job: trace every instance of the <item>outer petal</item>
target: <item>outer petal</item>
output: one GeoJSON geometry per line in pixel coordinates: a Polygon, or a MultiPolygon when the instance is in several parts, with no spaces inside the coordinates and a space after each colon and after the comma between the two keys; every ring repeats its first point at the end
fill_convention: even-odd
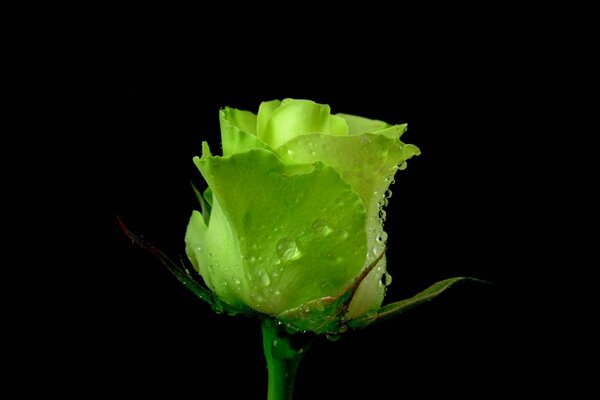
{"type": "Polygon", "coordinates": [[[343,118],[346,122],[348,126],[349,130],[349,135],[357,135],[365,133],[373,133],[381,130],[391,126],[386,122],[348,114],[339,113],[335,115],[343,118]]]}
{"type": "Polygon", "coordinates": [[[273,147],[277,147],[299,135],[314,132],[318,132],[331,135],[348,135],[348,126],[343,118],[330,114],[330,107],[327,105],[320,104],[307,100],[299,100],[285,99],[275,110],[273,107],[276,103],[270,102],[261,104],[259,112],[259,120],[257,136],[263,141],[273,147]]]}
{"type": "MultiPolygon", "coordinates": [[[[393,139],[381,134],[366,134],[341,137],[319,134],[310,134],[297,137],[276,150],[287,163],[311,163],[319,160],[334,168],[351,187],[358,193],[362,200],[369,216],[377,216],[380,208],[384,205],[386,191],[392,181],[398,166],[414,155],[420,154],[418,148],[412,145],[406,145],[397,139],[393,139]]],[[[369,242],[374,243],[377,234],[381,234],[373,230],[369,234],[369,242]]],[[[372,225],[379,225],[378,221],[368,221],[372,225]]]]}
{"type": "MultiPolygon", "coordinates": [[[[212,190],[214,203],[219,205],[223,218],[217,217],[217,205],[213,209],[205,238],[210,238],[213,230],[221,236],[205,240],[212,243],[209,250],[222,267],[211,270],[198,265],[198,271],[208,273],[207,284],[223,297],[216,281],[231,282],[236,297],[223,290],[232,298],[241,298],[251,307],[263,313],[277,314],[311,300],[333,295],[359,273],[366,257],[365,211],[362,201],[352,189],[332,168],[317,162],[309,173],[302,169],[288,169],[274,153],[261,149],[256,149],[226,157],[205,157],[194,160],[212,190]],[[228,253],[221,261],[221,253],[228,253]]],[[[211,261],[194,252],[198,264],[211,261]]]]}
{"type": "MultiPolygon", "coordinates": [[[[280,147],[277,151],[286,162],[309,163],[320,160],[334,168],[361,198],[367,211],[367,220],[366,227],[367,233],[368,253],[364,267],[370,264],[384,250],[386,237],[383,227],[385,213],[382,209],[391,193],[388,189],[399,166],[409,158],[420,153],[416,146],[403,144],[398,138],[405,131],[405,126],[399,125],[394,127],[389,127],[377,134],[364,134],[340,137],[318,134],[310,134],[297,137],[280,147]]],[[[361,286],[370,287],[374,292],[369,295],[361,296],[361,307],[352,307],[353,313],[378,307],[383,299],[383,286],[379,282],[385,271],[385,266],[378,265],[361,286]],[[369,305],[363,300],[373,298],[373,304],[369,305]]]]}
{"type": "Polygon", "coordinates": [[[383,276],[386,274],[386,260],[384,256],[374,269],[370,272],[359,286],[350,303],[346,319],[351,320],[368,312],[379,309],[384,299],[386,286],[382,281],[383,276]]]}
{"type": "Polygon", "coordinates": [[[214,198],[208,227],[205,223],[200,213],[195,210],[192,215],[185,235],[186,252],[195,269],[200,273],[208,287],[227,303],[241,309],[246,308],[249,300],[247,283],[243,280],[244,271],[239,259],[239,246],[238,241],[227,220],[218,201],[214,198]]]}

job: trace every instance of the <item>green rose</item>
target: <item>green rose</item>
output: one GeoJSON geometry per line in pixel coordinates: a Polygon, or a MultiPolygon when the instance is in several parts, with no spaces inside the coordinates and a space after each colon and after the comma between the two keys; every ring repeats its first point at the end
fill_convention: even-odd
{"type": "Polygon", "coordinates": [[[331,114],[329,106],[306,100],[285,99],[262,102],[257,113],[229,108],[221,109],[220,116],[223,156],[213,156],[207,143],[203,143],[202,157],[193,160],[209,186],[201,199],[202,212],[193,211],[186,234],[186,253],[208,287],[225,304],[240,312],[268,314],[292,328],[324,333],[342,332],[346,322],[372,313],[381,307],[387,285],[392,280],[386,271],[385,250],[384,211],[396,171],[406,166],[406,160],[420,153],[418,147],[399,141],[407,125],[390,125],[384,122],[346,114],[331,114]]]}

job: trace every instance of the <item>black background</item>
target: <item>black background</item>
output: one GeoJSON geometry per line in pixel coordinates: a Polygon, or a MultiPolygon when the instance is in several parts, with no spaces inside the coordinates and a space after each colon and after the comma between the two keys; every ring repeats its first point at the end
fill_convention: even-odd
{"type": "Polygon", "coordinates": [[[215,153],[219,145],[218,109],[227,106],[256,111],[261,101],[284,97],[305,98],[332,105],[332,110],[410,125],[402,140],[418,145],[423,153],[398,174],[387,211],[388,269],[394,278],[385,300],[392,301],[412,296],[436,281],[455,276],[470,276],[490,281],[492,285],[460,285],[430,303],[387,323],[343,335],[339,341],[318,340],[302,361],[297,379],[296,399],[311,399],[365,396],[372,398],[401,398],[411,393],[485,398],[492,394],[512,395],[523,383],[532,384],[527,370],[538,362],[533,305],[518,305],[521,292],[515,282],[529,256],[523,256],[528,230],[520,216],[527,202],[515,197],[523,188],[521,156],[514,138],[530,128],[524,109],[531,89],[514,84],[530,73],[507,48],[501,32],[475,40],[468,29],[430,38],[422,31],[394,28],[365,38],[358,32],[295,40],[284,45],[221,37],[203,32],[184,38],[178,34],[132,32],[103,48],[82,88],[87,92],[84,130],[91,132],[81,154],[90,179],[77,185],[82,199],[70,212],[71,219],[86,218],[93,222],[70,238],[81,241],[65,282],[68,289],[59,294],[64,329],[57,329],[58,344],[49,351],[53,357],[65,357],[68,366],[57,386],[77,378],[95,393],[141,396],[167,389],[176,397],[214,398],[213,392],[224,398],[265,398],[266,376],[258,320],[217,315],[185,288],[151,255],[131,243],[119,229],[117,215],[135,232],[176,260],[184,255],[183,236],[191,211],[196,205],[189,181],[201,182],[191,158],[200,154],[201,142],[206,139],[215,153]],[[411,47],[411,37],[422,41],[411,47]]]}

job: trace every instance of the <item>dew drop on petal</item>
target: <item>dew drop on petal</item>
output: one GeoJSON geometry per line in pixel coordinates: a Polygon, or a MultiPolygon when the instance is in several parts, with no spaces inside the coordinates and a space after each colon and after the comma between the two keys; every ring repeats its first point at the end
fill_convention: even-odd
{"type": "Polygon", "coordinates": [[[381,231],[381,238],[383,242],[386,242],[388,238],[388,234],[384,231],[381,231]]]}
{"type": "Polygon", "coordinates": [[[341,238],[341,239],[345,239],[348,238],[349,235],[348,232],[343,229],[339,228],[338,228],[336,229],[335,230],[335,235],[341,238]]]}
{"type": "Polygon", "coordinates": [[[318,219],[314,221],[312,226],[315,231],[319,234],[325,236],[329,236],[334,230],[326,223],[328,222],[323,219],[318,219]]]}
{"type": "Polygon", "coordinates": [[[265,272],[261,275],[260,280],[262,285],[266,287],[270,285],[271,283],[270,277],[269,277],[268,273],[265,272]]]}
{"type": "Polygon", "coordinates": [[[386,273],[383,275],[382,283],[386,286],[390,285],[392,282],[392,277],[388,272],[384,272],[386,273]]]}
{"type": "Polygon", "coordinates": [[[278,255],[282,261],[288,261],[296,259],[301,257],[302,253],[298,248],[294,239],[288,238],[283,239],[279,240],[276,246],[276,251],[278,255]]]}

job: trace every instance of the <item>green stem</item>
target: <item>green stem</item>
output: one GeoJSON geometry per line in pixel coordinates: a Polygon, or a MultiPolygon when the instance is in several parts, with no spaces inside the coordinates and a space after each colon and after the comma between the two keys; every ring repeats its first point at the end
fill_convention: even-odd
{"type": "Polygon", "coordinates": [[[281,325],[279,325],[270,319],[266,318],[262,320],[263,349],[267,363],[268,375],[268,400],[291,400],[292,398],[295,379],[299,363],[310,343],[300,347],[292,347],[291,340],[292,338],[281,325]]]}

